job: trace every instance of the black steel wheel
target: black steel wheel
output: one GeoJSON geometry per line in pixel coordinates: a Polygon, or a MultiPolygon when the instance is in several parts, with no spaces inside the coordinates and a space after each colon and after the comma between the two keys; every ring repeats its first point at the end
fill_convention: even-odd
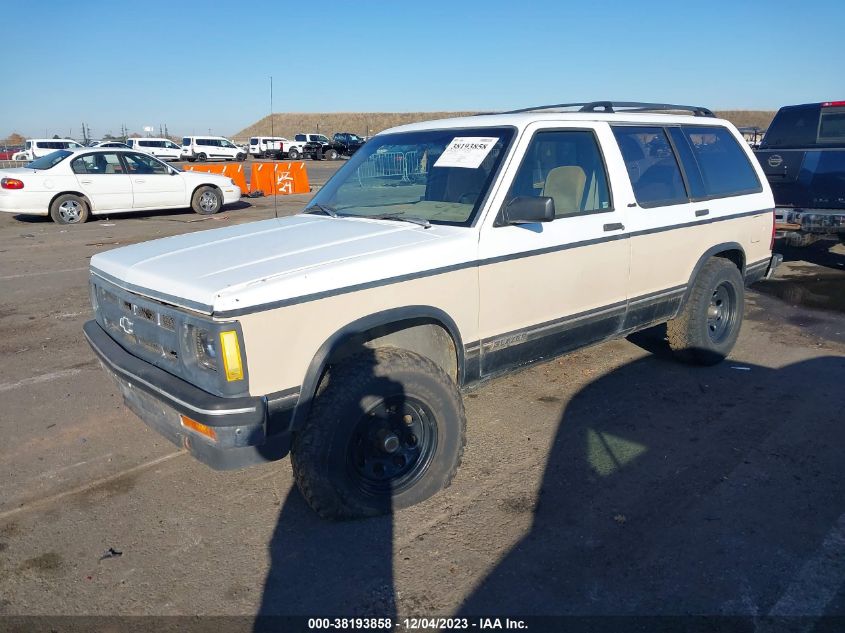
{"type": "Polygon", "coordinates": [[[394,396],[376,402],[372,408],[361,416],[354,429],[347,453],[347,464],[350,474],[364,491],[379,494],[402,491],[413,485],[426,471],[437,446],[437,427],[433,413],[422,401],[405,396],[394,396]]]}
{"type": "Polygon", "coordinates": [[[316,397],[304,428],[294,436],[291,452],[291,461],[297,485],[310,507],[322,517],[334,519],[363,517],[384,514],[419,503],[450,484],[459,466],[465,441],[466,420],[460,393],[451,378],[429,358],[396,347],[364,351],[331,368],[316,397]]]}
{"type": "Polygon", "coordinates": [[[694,281],[688,297],[678,316],[667,323],[667,333],[670,346],[682,360],[697,364],[712,365],[724,360],[734,347],[742,324],[744,305],[744,283],[739,269],[731,260],[720,257],[713,257],[704,264],[694,281]]]}

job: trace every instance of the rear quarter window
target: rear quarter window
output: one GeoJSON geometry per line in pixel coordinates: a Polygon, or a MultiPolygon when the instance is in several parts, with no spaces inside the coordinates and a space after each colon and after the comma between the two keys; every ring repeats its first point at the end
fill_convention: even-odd
{"type": "Polygon", "coordinates": [[[762,191],[760,182],[748,157],[730,131],[723,127],[686,126],[681,128],[689,144],[701,175],[705,196],[712,197],[738,195],[762,191]]]}

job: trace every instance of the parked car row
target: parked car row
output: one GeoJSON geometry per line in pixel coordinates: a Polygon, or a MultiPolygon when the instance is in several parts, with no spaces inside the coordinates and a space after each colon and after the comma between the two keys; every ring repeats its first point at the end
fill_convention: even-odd
{"type": "Polygon", "coordinates": [[[249,153],[255,158],[269,158],[297,160],[303,157],[319,160],[325,159],[335,160],[343,156],[350,157],[364,144],[364,139],[352,133],[336,133],[331,139],[321,134],[313,134],[302,133],[295,135],[293,142],[285,137],[257,136],[249,138],[249,153]]]}

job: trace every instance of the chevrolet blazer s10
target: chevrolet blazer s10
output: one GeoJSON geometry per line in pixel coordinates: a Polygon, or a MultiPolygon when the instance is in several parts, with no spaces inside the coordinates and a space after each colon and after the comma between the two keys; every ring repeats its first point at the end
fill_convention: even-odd
{"type": "Polygon", "coordinates": [[[476,383],[584,346],[667,322],[669,344],[684,362],[715,364],[730,353],[742,324],[745,285],[770,274],[780,259],[772,254],[773,198],[763,172],[736,129],[704,108],[656,104],[599,102],[531,108],[514,112],[418,123],[388,130],[367,141],[298,215],[167,238],[101,253],[91,259],[90,287],[95,316],[84,332],[106,371],[116,379],[129,407],[148,424],[213,468],[235,468],[290,455],[298,487],[316,513],[331,518],[375,515],[417,503],[448,485],[458,470],[465,442],[465,415],[460,392],[476,383]]]}

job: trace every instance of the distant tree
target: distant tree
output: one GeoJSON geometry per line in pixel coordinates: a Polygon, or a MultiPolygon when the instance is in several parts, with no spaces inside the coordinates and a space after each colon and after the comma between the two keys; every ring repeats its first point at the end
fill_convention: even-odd
{"type": "Polygon", "coordinates": [[[15,132],[9,135],[7,139],[7,144],[11,146],[23,145],[25,141],[25,137],[20,134],[15,132]]]}
{"type": "Polygon", "coordinates": [[[59,135],[55,134],[54,133],[53,139],[60,139],[61,137],[59,135]]]}
{"type": "Polygon", "coordinates": [[[115,137],[109,132],[103,136],[103,140],[106,141],[113,140],[117,137],[115,137]]]}
{"type": "Polygon", "coordinates": [[[128,138],[141,138],[141,135],[137,133],[132,133],[128,135],[128,138]]]}

